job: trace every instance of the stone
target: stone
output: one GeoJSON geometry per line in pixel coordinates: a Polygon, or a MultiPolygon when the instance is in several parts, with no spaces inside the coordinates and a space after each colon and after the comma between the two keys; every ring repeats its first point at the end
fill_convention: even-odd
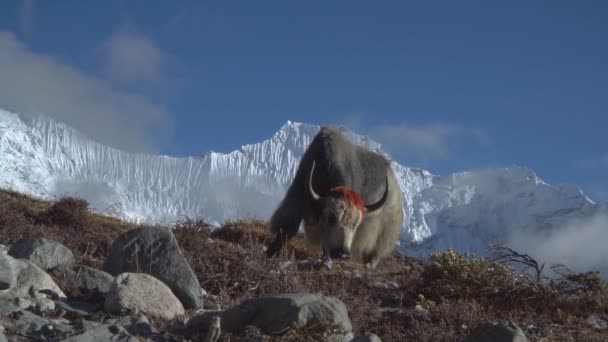
{"type": "Polygon", "coordinates": [[[472,331],[463,341],[466,342],[483,342],[487,341],[502,342],[526,342],[528,341],[523,331],[515,322],[511,321],[499,320],[501,321],[490,323],[484,323],[472,331]]]}
{"type": "Polygon", "coordinates": [[[367,334],[355,336],[350,342],[381,342],[381,339],[376,334],[372,333],[365,333],[367,334]]]}
{"type": "Polygon", "coordinates": [[[51,322],[29,311],[25,310],[21,310],[13,314],[13,318],[15,319],[15,333],[22,336],[42,335],[44,332],[42,328],[52,323],[51,322]]]}
{"type": "Polygon", "coordinates": [[[0,290],[6,290],[12,287],[14,280],[14,273],[9,260],[4,252],[0,252],[0,290]]]}
{"type": "Polygon", "coordinates": [[[85,302],[76,301],[74,300],[61,299],[54,301],[56,309],[63,311],[71,316],[80,317],[88,317],[98,311],[97,305],[92,304],[85,302]]]}
{"type": "Polygon", "coordinates": [[[116,238],[112,245],[109,255],[104,264],[103,270],[114,276],[125,272],[146,273],[151,275],[165,283],[180,300],[186,309],[196,308],[202,305],[202,290],[198,280],[182,253],[174,236],[170,229],[159,227],[141,227],[129,231],[116,238]]]}
{"type": "Polygon", "coordinates": [[[123,273],[116,278],[110,291],[105,298],[104,307],[107,312],[112,314],[121,315],[126,312],[140,312],[152,316],[167,320],[171,320],[186,313],[181,302],[163,282],[147,274],[129,273],[123,273]]]}
{"type": "Polygon", "coordinates": [[[51,273],[54,277],[63,281],[71,288],[75,288],[90,294],[95,293],[106,294],[109,290],[115,277],[103,271],[86,266],[78,265],[77,266],[67,267],[59,267],[53,270],[51,273]]]}
{"type": "Polygon", "coordinates": [[[337,298],[318,294],[301,293],[297,294],[285,294],[249,299],[236,306],[223,311],[204,311],[191,318],[187,325],[189,329],[200,329],[205,330],[214,316],[220,316],[222,324],[222,329],[231,332],[238,332],[248,325],[254,325],[267,334],[279,332],[291,328],[295,329],[314,328],[321,331],[330,330],[335,330],[339,332],[348,333],[352,331],[352,325],[345,304],[337,298]]]}
{"type": "Polygon", "coordinates": [[[138,342],[139,340],[133,336],[128,333],[125,328],[119,325],[101,325],[92,329],[86,330],[80,334],[68,338],[62,341],[67,342],[85,342],[98,341],[127,342],[138,342]]]}
{"type": "Polygon", "coordinates": [[[26,259],[32,262],[44,270],[48,271],[60,266],[66,266],[72,264],[73,260],[73,253],[65,246],[61,243],[43,238],[21,238],[14,242],[9,249],[8,254],[17,259],[26,259]]]}
{"type": "Polygon", "coordinates": [[[0,298],[0,315],[7,315],[11,314],[11,313],[19,310],[19,307],[9,300],[2,298],[0,298]]]}
{"type": "Polygon", "coordinates": [[[0,292],[0,298],[7,298],[36,299],[40,298],[57,297],[65,298],[66,297],[62,290],[57,285],[51,277],[39,267],[30,261],[22,259],[16,259],[7,255],[7,257],[15,275],[15,280],[13,285],[10,289],[0,292]]]}
{"type": "Polygon", "coordinates": [[[105,324],[116,324],[121,326],[125,328],[131,335],[139,337],[147,337],[152,336],[157,333],[150,323],[148,319],[145,315],[140,313],[118,318],[109,318],[104,321],[105,324]]]}
{"type": "Polygon", "coordinates": [[[604,330],[608,329],[608,322],[594,315],[590,315],[585,321],[595,329],[600,330],[604,330]]]}

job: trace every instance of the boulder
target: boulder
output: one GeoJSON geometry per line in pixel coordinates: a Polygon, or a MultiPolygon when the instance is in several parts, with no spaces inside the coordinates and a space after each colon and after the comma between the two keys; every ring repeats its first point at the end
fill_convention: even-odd
{"type": "Polygon", "coordinates": [[[188,328],[206,330],[213,316],[219,316],[222,323],[222,329],[231,332],[238,332],[248,325],[254,325],[267,334],[279,332],[291,328],[296,329],[313,328],[320,331],[335,330],[339,332],[348,333],[352,331],[352,325],[345,304],[339,299],[318,294],[301,293],[297,294],[284,294],[250,299],[243,302],[238,306],[230,308],[224,311],[205,311],[192,317],[188,323],[188,328]]]}
{"type": "Polygon", "coordinates": [[[110,288],[114,280],[113,276],[103,271],[86,266],[77,265],[70,267],[59,267],[53,270],[51,273],[54,277],[63,281],[71,288],[76,288],[89,294],[98,293],[104,294],[110,291],[110,288]]]}
{"type": "Polygon", "coordinates": [[[107,312],[112,314],[121,315],[127,312],[140,312],[150,316],[161,318],[167,320],[171,320],[185,313],[184,307],[179,300],[166,285],[159,280],[147,274],[127,273],[123,273],[116,278],[110,291],[105,298],[104,307],[107,312]]]}
{"type": "Polygon", "coordinates": [[[10,262],[5,253],[0,252],[0,290],[7,290],[13,285],[14,281],[14,274],[10,262]]]}
{"type": "Polygon", "coordinates": [[[50,297],[65,298],[66,296],[49,275],[31,261],[22,259],[16,259],[7,255],[7,258],[15,276],[15,280],[13,285],[9,290],[0,291],[0,298],[6,298],[10,299],[14,298],[29,299],[47,298],[50,297]]]}
{"type": "Polygon", "coordinates": [[[463,341],[466,342],[483,342],[487,341],[504,342],[526,342],[528,341],[523,331],[515,322],[511,321],[499,320],[501,321],[490,323],[483,323],[471,332],[463,341]]]}
{"type": "Polygon", "coordinates": [[[102,341],[125,342],[138,342],[139,340],[134,337],[127,332],[125,328],[119,325],[101,325],[91,329],[86,330],[78,335],[72,336],[62,341],[67,342],[79,342],[102,341]]]}
{"type": "Polygon", "coordinates": [[[60,266],[66,266],[72,264],[73,260],[73,253],[66,247],[60,243],[44,238],[21,238],[14,242],[10,247],[8,254],[17,259],[26,259],[32,262],[44,270],[48,271],[60,266]]]}
{"type": "Polygon", "coordinates": [[[108,257],[103,268],[108,273],[115,276],[124,272],[139,273],[147,273],[167,284],[187,309],[199,307],[202,302],[202,290],[196,276],[190,267],[182,253],[173,234],[170,229],[159,227],[141,227],[127,232],[118,237],[113,243],[108,257]]]}

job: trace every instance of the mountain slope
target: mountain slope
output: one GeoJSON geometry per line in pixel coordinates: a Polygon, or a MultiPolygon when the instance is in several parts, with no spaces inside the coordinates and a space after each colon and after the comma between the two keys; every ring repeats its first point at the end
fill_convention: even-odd
{"type": "MultiPolygon", "coordinates": [[[[132,154],[98,144],[66,125],[45,117],[23,120],[16,114],[0,110],[0,186],[45,198],[66,193],[75,193],[87,199],[96,210],[127,219],[167,223],[182,216],[204,217],[213,222],[239,217],[254,217],[268,218],[282,197],[296,171],[298,160],[320,127],[300,123],[288,122],[269,139],[259,143],[247,145],[227,154],[210,152],[198,157],[178,158],[158,155],[132,154]]],[[[530,170],[523,168],[492,169],[463,172],[441,177],[424,170],[409,168],[391,161],[399,180],[404,201],[405,220],[401,235],[401,248],[408,253],[415,254],[451,247],[459,251],[483,253],[488,242],[508,239],[510,233],[523,229],[542,230],[553,229],[573,218],[587,217],[597,211],[597,205],[590,200],[576,186],[554,186],[544,183],[530,170]]],[[[377,142],[344,129],[350,140],[382,153],[382,146],[377,142]]]]}

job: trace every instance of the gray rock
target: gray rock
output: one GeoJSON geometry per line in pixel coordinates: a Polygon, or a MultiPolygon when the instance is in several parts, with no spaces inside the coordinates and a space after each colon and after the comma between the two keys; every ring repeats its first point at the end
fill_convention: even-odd
{"type": "Polygon", "coordinates": [[[7,340],[3,332],[0,332],[0,342],[7,342],[7,340]]]}
{"type": "Polygon", "coordinates": [[[6,299],[0,298],[0,315],[8,315],[15,311],[19,310],[18,306],[16,305],[12,302],[6,299]]]}
{"type": "Polygon", "coordinates": [[[608,322],[594,315],[590,315],[586,320],[586,322],[594,328],[598,330],[604,330],[608,329],[608,322]]]}
{"type": "Polygon", "coordinates": [[[51,323],[51,322],[29,311],[23,310],[14,313],[13,317],[15,320],[15,333],[22,336],[38,336],[44,334],[43,328],[51,323]]]}
{"type": "Polygon", "coordinates": [[[26,259],[34,263],[41,268],[48,271],[60,266],[67,266],[73,263],[73,253],[66,247],[60,243],[43,238],[21,238],[13,243],[7,253],[17,259],[26,259]]]}
{"type": "Polygon", "coordinates": [[[148,319],[145,315],[139,313],[134,315],[119,317],[121,318],[110,318],[105,320],[103,324],[115,324],[119,325],[123,327],[133,336],[146,337],[152,336],[157,333],[150,323],[148,319]]]}
{"type": "Polygon", "coordinates": [[[77,266],[67,267],[59,267],[53,270],[51,273],[54,277],[63,281],[71,288],[75,288],[88,293],[99,293],[103,294],[108,293],[114,279],[113,276],[103,271],[86,266],[78,265],[77,266]]]}
{"type": "Polygon", "coordinates": [[[187,262],[181,251],[173,234],[170,229],[159,227],[141,227],[127,232],[118,237],[113,243],[108,257],[103,268],[108,273],[115,276],[125,272],[147,273],[167,284],[187,309],[199,307],[202,302],[202,290],[196,276],[187,262]]]}
{"type": "Polygon", "coordinates": [[[58,297],[65,298],[66,296],[49,275],[33,263],[28,260],[20,259],[16,259],[7,255],[7,257],[15,275],[15,280],[13,286],[8,290],[0,291],[0,298],[6,298],[10,299],[15,298],[26,299],[30,299],[34,300],[39,298],[58,297]]]}
{"type": "Polygon", "coordinates": [[[331,330],[347,333],[352,332],[352,325],[346,307],[342,301],[336,298],[315,294],[302,293],[300,294],[287,294],[249,299],[245,301],[238,306],[230,308],[224,311],[205,311],[192,317],[186,326],[191,329],[200,329],[205,330],[209,324],[213,316],[220,316],[223,330],[231,332],[238,332],[248,325],[254,325],[266,333],[273,333],[282,331],[289,328],[299,329],[306,328],[314,328],[320,331],[331,330]]]}
{"type": "Polygon", "coordinates": [[[357,336],[353,338],[350,342],[381,342],[381,339],[376,334],[370,333],[365,333],[367,334],[357,336]]]}
{"type": "Polygon", "coordinates": [[[501,320],[493,323],[484,323],[472,331],[463,341],[466,342],[483,342],[487,341],[502,342],[526,342],[528,341],[522,329],[514,322],[501,320]]]}
{"type": "Polygon", "coordinates": [[[14,274],[9,260],[4,253],[0,252],[0,290],[6,290],[13,286],[14,280],[14,274]]]}
{"type": "Polygon", "coordinates": [[[185,311],[182,304],[166,285],[159,280],[147,274],[129,273],[123,273],[117,277],[110,291],[105,298],[104,307],[108,313],[120,315],[126,312],[141,312],[148,315],[168,320],[184,315],[185,311]]]}
{"type": "Polygon", "coordinates": [[[72,316],[81,317],[87,317],[93,314],[98,311],[98,306],[89,303],[72,300],[61,299],[55,301],[55,305],[56,309],[61,310],[68,313],[72,316]]]}
{"type": "Polygon", "coordinates": [[[335,334],[327,336],[324,340],[324,341],[329,342],[349,342],[353,340],[354,334],[351,332],[344,334],[335,334]]]}
{"type": "Polygon", "coordinates": [[[101,325],[97,327],[86,331],[78,335],[70,337],[64,340],[64,342],[104,342],[108,341],[117,342],[138,342],[139,340],[133,336],[128,333],[125,328],[119,325],[101,325]]]}

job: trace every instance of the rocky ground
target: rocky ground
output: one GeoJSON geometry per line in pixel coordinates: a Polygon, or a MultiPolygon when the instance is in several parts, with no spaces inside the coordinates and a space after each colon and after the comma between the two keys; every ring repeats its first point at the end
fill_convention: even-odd
{"type": "Polygon", "coordinates": [[[264,222],[257,220],[233,221],[213,230],[203,221],[185,220],[173,227],[139,226],[91,213],[83,200],[68,197],[49,203],[8,191],[0,191],[0,271],[0,341],[313,341],[608,341],[606,283],[593,274],[566,273],[560,281],[544,285],[536,283],[505,266],[448,252],[439,254],[428,260],[409,258],[395,254],[373,271],[351,261],[335,261],[332,271],[319,267],[316,253],[305,246],[301,238],[295,239],[278,258],[265,258],[264,249],[269,239],[264,222]]]}

